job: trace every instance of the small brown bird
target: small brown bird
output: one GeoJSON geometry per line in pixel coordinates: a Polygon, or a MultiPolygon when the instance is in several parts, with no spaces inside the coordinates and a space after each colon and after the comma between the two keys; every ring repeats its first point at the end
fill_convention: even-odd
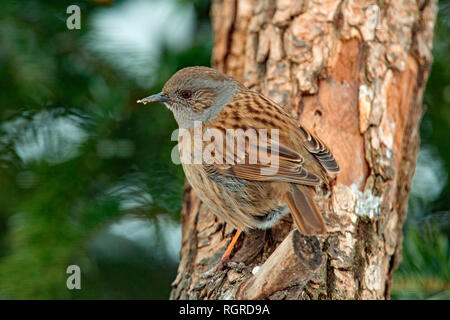
{"type": "Polygon", "coordinates": [[[251,129],[257,132],[269,131],[268,138],[250,141],[246,141],[244,149],[226,145],[229,141],[210,134],[210,140],[199,143],[204,148],[212,143],[215,147],[211,154],[215,161],[203,161],[199,163],[183,163],[183,168],[189,182],[200,198],[214,214],[238,230],[223,257],[226,260],[241,232],[250,228],[269,229],[290,211],[294,222],[299,231],[305,235],[322,234],[326,232],[326,224],[314,200],[315,187],[328,182],[326,172],[335,173],[339,172],[339,167],[331,152],[324,143],[290,118],[283,109],[274,102],[257,92],[250,90],[233,78],[208,67],[189,67],[178,71],[167,82],[161,92],[138,101],[139,103],[162,102],[172,111],[179,127],[189,133],[189,138],[185,139],[186,135],[179,135],[179,145],[180,155],[192,155],[196,127],[203,135],[207,132],[219,132],[226,136],[233,130],[247,131],[251,129]],[[251,161],[252,152],[261,148],[264,141],[269,145],[265,151],[277,151],[277,167],[275,172],[263,172],[272,165],[262,161],[260,152],[255,161],[251,161]]]}

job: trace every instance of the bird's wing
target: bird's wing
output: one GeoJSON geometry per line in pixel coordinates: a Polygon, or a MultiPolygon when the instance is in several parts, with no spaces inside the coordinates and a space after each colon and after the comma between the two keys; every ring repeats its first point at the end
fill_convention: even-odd
{"type": "MultiPolygon", "coordinates": [[[[313,186],[321,185],[321,180],[317,175],[306,170],[303,165],[303,157],[297,152],[288,147],[273,140],[268,139],[266,144],[268,148],[261,148],[261,140],[257,142],[247,139],[245,145],[237,143],[230,147],[230,143],[224,144],[222,154],[216,155],[216,158],[224,159],[221,164],[211,164],[216,167],[215,172],[225,176],[235,177],[248,180],[259,181],[277,181],[313,186]]],[[[220,154],[220,147],[218,151],[220,154]]]]}
{"type": "Polygon", "coordinates": [[[266,152],[275,156],[278,149],[278,163],[262,163],[260,160],[255,163],[250,163],[251,153],[260,151],[255,144],[250,141],[245,145],[245,152],[238,153],[239,148],[233,148],[233,153],[228,147],[228,152],[223,156],[229,163],[225,164],[208,165],[206,169],[212,179],[223,183],[224,178],[229,178],[228,185],[235,188],[236,183],[235,178],[243,179],[251,181],[276,181],[289,183],[290,189],[286,192],[284,200],[290,209],[293,220],[299,231],[306,235],[321,234],[326,232],[326,224],[314,200],[313,186],[321,185],[321,179],[316,175],[310,172],[302,165],[304,160],[301,155],[285,145],[277,144],[271,139],[266,152]],[[228,164],[235,161],[234,165],[228,164]],[[271,170],[271,165],[275,169],[271,170]],[[220,179],[216,178],[219,174],[220,179]]]}
{"type": "Polygon", "coordinates": [[[308,131],[300,125],[299,128],[301,133],[303,137],[303,144],[306,149],[316,158],[323,167],[325,169],[330,173],[336,173],[340,171],[339,165],[338,164],[330,150],[319,138],[308,131]]]}

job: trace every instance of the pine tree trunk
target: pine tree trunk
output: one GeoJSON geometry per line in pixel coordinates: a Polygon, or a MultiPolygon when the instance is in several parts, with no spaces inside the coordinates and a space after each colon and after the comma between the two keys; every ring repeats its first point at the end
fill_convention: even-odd
{"type": "Polygon", "coordinates": [[[239,79],[250,88],[260,91],[279,103],[296,119],[323,139],[332,150],[342,170],[331,183],[332,192],[323,196],[319,203],[330,233],[322,237],[306,237],[294,231],[290,218],[286,218],[269,231],[251,231],[242,236],[235,247],[231,262],[222,270],[214,270],[233,235],[233,230],[208,211],[188,185],[185,189],[182,223],[183,240],[178,274],[172,285],[171,299],[389,299],[393,272],[401,262],[402,229],[419,143],[419,124],[422,113],[421,100],[432,59],[431,50],[433,31],[437,9],[437,0],[338,1],[274,0],[216,0],[211,7],[215,38],[212,67],[239,79]]]}

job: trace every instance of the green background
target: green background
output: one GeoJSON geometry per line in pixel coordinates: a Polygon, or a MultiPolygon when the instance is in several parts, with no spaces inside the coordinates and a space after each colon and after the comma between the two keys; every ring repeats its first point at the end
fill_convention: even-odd
{"type": "MultiPolygon", "coordinates": [[[[136,104],[136,100],[159,91],[169,76],[182,67],[194,65],[209,65],[213,41],[208,1],[146,1],[142,0],[102,1],[24,1],[2,0],[0,15],[0,299],[167,299],[176,273],[181,236],[179,224],[184,177],[181,167],[173,164],[170,155],[175,143],[169,139],[176,126],[171,114],[162,105],[146,106],[136,104]],[[66,268],[71,264],[80,265],[82,272],[81,290],[68,290],[66,268]],[[81,30],[68,30],[66,7],[76,3],[81,9],[81,30]]],[[[448,238],[450,231],[450,189],[447,178],[450,171],[449,125],[450,121],[450,77],[449,56],[450,4],[441,0],[434,44],[434,62],[424,98],[426,111],[421,126],[421,148],[404,230],[405,234],[403,262],[395,274],[392,299],[450,299],[450,255],[448,238]]]]}

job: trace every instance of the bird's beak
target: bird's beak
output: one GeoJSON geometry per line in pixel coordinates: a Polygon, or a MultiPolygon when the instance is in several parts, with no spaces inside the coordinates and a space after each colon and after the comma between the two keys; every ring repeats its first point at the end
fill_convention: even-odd
{"type": "Polygon", "coordinates": [[[137,100],[137,103],[141,103],[145,104],[149,103],[158,102],[166,103],[170,101],[169,100],[166,95],[162,92],[161,93],[155,94],[139,100],[137,100]]]}

